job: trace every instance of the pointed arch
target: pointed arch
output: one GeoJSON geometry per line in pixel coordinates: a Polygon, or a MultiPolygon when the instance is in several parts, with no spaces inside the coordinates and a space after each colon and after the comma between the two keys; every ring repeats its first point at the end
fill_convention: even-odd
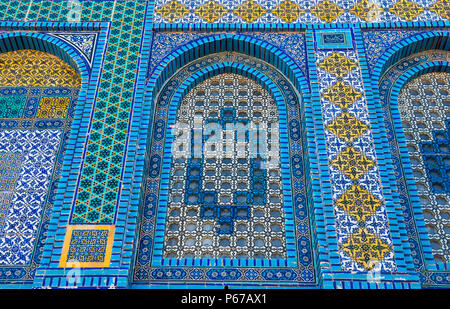
{"type": "Polygon", "coordinates": [[[425,74],[435,72],[449,72],[449,56],[448,51],[450,47],[449,32],[443,31],[431,31],[406,38],[389,49],[379,60],[374,69],[374,75],[385,116],[385,126],[387,133],[391,156],[393,161],[395,177],[395,183],[398,189],[397,194],[397,201],[402,207],[406,220],[408,239],[414,258],[414,268],[420,272],[428,272],[436,269],[446,269],[449,267],[433,260],[432,251],[424,219],[424,214],[417,185],[413,172],[414,168],[411,162],[402,120],[404,120],[399,111],[399,96],[407,85],[414,80],[425,74]]]}
{"type": "MultiPolygon", "coordinates": [[[[183,279],[186,273],[182,267],[188,265],[211,266],[210,272],[206,272],[207,281],[212,280],[211,273],[215,267],[229,266],[233,267],[289,267],[281,272],[282,276],[276,279],[271,277],[272,269],[260,270],[271,280],[305,283],[305,277],[297,275],[309,273],[311,280],[314,276],[310,230],[299,238],[292,226],[298,220],[308,220],[307,196],[303,193],[307,185],[298,181],[304,177],[304,162],[309,160],[302,155],[307,152],[300,138],[304,136],[305,122],[296,120],[304,117],[301,107],[304,98],[280,70],[261,59],[225,49],[225,40],[218,44],[220,49],[200,58],[187,58],[185,63],[180,61],[182,57],[167,57],[173,59],[164,67],[156,68],[151,77],[148,86],[147,102],[151,100],[154,111],[154,119],[150,131],[153,138],[149,137],[147,144],[148,160],[148,181],[146,187],[158,187],[158,192],[146,194],[143,203],[143,226],[154,222],[156,228],[153,235],[141,230],[135,267],[135,273],[138,281],[151,277],[156,280],[167,280],[168,269],[176,270],[180,275],[179,279],[183,279]],[[255,81],[270,94],[280,113],[280,142],[282,167],[281,172],[284,180],[282,184],[287,227],[285,235],[287,242],[291,244],[285,259],[250,259],[246,260],[234,259],[213,260],[209,259],[175,258],[164,258],[164,242],[165,220],[168,208],[169,171],[171,162],[171,144],[174,137],[170,133],[169,126],[175,122],[177,108],[184,97],[201,82],[223,73],[234,73],[255,81]],[[165,75],[167,80],[157,82],[159,74],[165,75]],[[255,61],[251,65],[244,61],[255,61]],[[165,111],[161,110],[160,106],[165,106],[165,111]]],[[[227,277],[222,280],[236,281],[241,275],[238,268],[233,268],[237,274],[235,278],[227,277]]],[[[309,95],[309,88],[305,81],[306,91],[309,95]]],[[[193,51],[192,56],[196,55],[193,51]]]]}

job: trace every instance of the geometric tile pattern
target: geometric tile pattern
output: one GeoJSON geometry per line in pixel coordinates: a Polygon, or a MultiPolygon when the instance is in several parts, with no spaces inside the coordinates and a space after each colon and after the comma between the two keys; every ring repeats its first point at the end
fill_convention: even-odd
{"type": "Polygon", "coordinates": [[[78,189],[72,211],[71,224],[85,224],[96,223],[113,224],[115,217],[118,194],[122,173],[134,88],[134,80],[136,76],[144,13],[146,4],[142,2],[118,2],[115,6],[115,16],[116,20],[113,24],[106,50],[102,73],[99,83],[100,87],[96,101],[84,159],[78,189]]]}
{"type": "MultiPolygon", "coordinates": [[[[334,52],[320,62],[318,66],[327,72],[333,75],[338,78],[342,78],[355,68],[357,65],[355,62],[349,59],[338,52],[334,52]]],[[[348,93],[347,89],[343,89],[341,92],[348,93]]]]}
{"type": "Polygon", "coordinates": [[[54,55],[34,50],[19,50],[0,54],[0,87],[14,86],[31,87],[40,87],[57,86],[64,87],[81,86],[81,81],[80,76],[76,73],[74,69],[54,55]]]}
{"type": "Polygon", "coordinates": [[[106,246],[108,238],[108,230],[73,230],[72,233],[69,250],[68,260],[77,260],[81,262],[103,262],[105,258],[106,246]]]}
{"type": "Polygon", "coordinates": [[[68,32],[62,32],[64,33],[59,33],[51,34],[68,43],[79,51],[88,60],[89,64],[92,64],[98,33],[82,33],[76,32],[72,33],[68,32]]]}
{"type": "Polygon", "coordinates": [[[23,159],[23,155],[20,152],[16,153],[6,152],[0,153],[0,191],[7,191],[11,190],[15,186],[21,167],[23,159]]]}
{"type": "Polygon", "coordinates": [[[350,1],[318,0],[314,1],[294,0],[278,0],[270,1],[244,0],[240,1],[224,0],[202,0],[198,1],[180,0],[156,0],[155,7],[154,22],[159,23],[309,23],[307,24],[346,22],[384,22],[415,21],[448,20],[450,16],[449,11],[449,4],[447,0],[428,1],[412,0],[398,0],[384,1],[366,0],[350,1]]]}
{"type": "Polygon", "coordinates": [[[334,3],[329,1],[330,0],[323,0],[311,9],[311,13],[328,23],[329,23],[336,19],[336,18],[344,13],[344,10],[340,7],[334,3]]]}
{"type": "Polygon", "coordinates": [[[429,10],[435,13],[448,20],[450,20],[450,2],[447,0],[437,0],[434,4],[429,7],[429,10]]]}
{"type": "Polygon", "coordinates": [[[256,20],[267,12],[267,10],[263,7],[254,1],[253,0],[249,0],[236,7],[233,11],[234,13],[243,20],[248,23],[250,23],[256,20]]]}
{"type": "Polygon", "coordinates": [[[212,0],[209,0],[211,1],[205,3],[197,9],[195,11],[196,14],[201,17],[205,20],[210,23],[215,21],[224,15],[228,12],[223,6],[212,0]]]}
{"type": "Polygon", "coordinates": [[[330,32],[326,30],[318,30],[316,33],[318,34],[316,44],[318,49],[351,48],[353,45],[353,41],[351,32],[347,30],[337,31],[330,32]]]}
{"type": "MultiPolygon", "coordinates": [[[[165,19],[170,22],[174,22],[178,20],[185,15],[189,13],[189,10],[181,3],[175,0],[171,0],[173,1],[169,2],[154,11],[165,19]]],[[[203,13],[203,10],[199,11],[203,13]]]]}
{"type": "Polygon", "coordinates": [[[316,51],[316,60],[324,121],[326,130],[327,147],[332,183],[332,188],[337,228],[339,251],[343,270],[369,271],[375,268],[391,271],[395,269],[392,250],[392,241],[389,236],[389,232],[377,166],[375,162],[373,141],[367,115],[367,106],[365,102],[364,89],[361,83],[362,79],[355,50],[316,51]],[[368,176],[373,182],[367,182],[368,176]]]}
{"type": "Polygon", "coordinates": [[[273,15],[274,14],[284,21],[285,21],[289,23],[294,21],[297,19],[306,12],[301,6],[296,3],[289,0],[287,0],[281,3],[272,10],[273,15]]]}
{"type": "Polygon", "coordinates": [[[448,229],[448,205],[450,205],[450,147],[449,140],[450,120],[449,109],[450,95],[449,91],[450,73],[429,73],[421,76],[411,81],[403,87],[398,99],[399,109],[414,177],[418,191],[419,197],[425,216],[425,221],[432,247],[432,252],[437,261],[450,261],[449,247],[450,235],[448,229]]]}
{"type": "Polygon", "coordinates": [[[268,147],[275,148],[278,143],[278,111],[275,103],[267,91],[253,81],[233,74],[222,74],[205,81],[198,85],[185,97],[178,110],[177,125],[183,131],[193,132],[203,127],[203,150],[190,149],[189,145],[193,140],[194,146],[202,141],[195,141],[195,136],[185,134],[174,141],[169,193],[168,214],[165,235],[165,257],[184,258],[203,258],[280,259],[286,257],[283,201],[282,200],[280,166],[276,164],[273,151],[271,155],[274,162],[269,161],[268,147]],[[182,152],[175,148],[184,144],[182,152]],[[229,134],[237,135],[230,138],[229,134]]]}

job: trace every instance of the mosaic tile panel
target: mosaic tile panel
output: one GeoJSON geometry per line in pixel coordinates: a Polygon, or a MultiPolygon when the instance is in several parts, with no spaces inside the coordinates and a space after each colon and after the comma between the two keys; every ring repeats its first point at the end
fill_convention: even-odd
{"type": "Polygon", "coordinates": [[[21,20],[25,18],[28,10],[32,1],[33,0],[24,0],[20,1],[1,1],[0,4],[0,19],[3,20],[17,20],[15,19],[21,20]]]}
{"type": "Polygon", "coordinates": [[[446,0],[440,0],[427,2],[416,0],[399,0],[387,1],[365,0],[354,1],[322,0],[318,1],[290,0],[261,1],[253,0],[236,1],[222,0],[204,0],[200,1],[180,0],[156,0],[155,4],[154,23],[309,23],[349,23],[415,21],[449,20],[450,3],[446,0]]]}
{"type": "MultiPolygon", "coordinates": [[[[116,203],[106,203],[106,194],[98,199],[98,184],[106,186],[105,177],[110,181],[107,190],[117,193],[114,188],[122,182],[109,171],[101,170],[107,164],[90,164],[94,156],[103,162],[109,150],[117,163],[124,156],[126,143],[118,143],[117,134],[129,134],[125,129],[131,116],[132,107],[122,109],[118,102],[131,105],[133,95],[125,80],[134,81],[136,69],[126,66],[139,56],[138,38],[143,26],[138,24],[143,18],[131,19],[135,12],[144,13],[143,5],[135,10],[133,1],[2,1],[0,3],[0,20],[58,20],[81,21],[96,20],[111,21],[111,36],[107,39],[120,51],[108,52],[97,91],[98,97],[91,134],[88,143],[93,145],[86,154],[83,169],[83,186],[80,190],[90,194],[87,199],[84,194],[79,196],[77,202],[89,204],[92,221],[82,219],[79,223],[97,226],[96,211],[107,221],[113,222],[112,208],[116,207],[116,203]],[[119,49],[127,44],[132,46],[128,50],[119,49]],[[111,137],[111,133],[114,137],[113,144],[107,147],[111,137]],[[103,203],[104,208],[97,208],[100,199],[103,203]],[[120,107],[117,112],[107,108],[120,107]],[[122,88],[123,92],[119,91],[114,85],[122,88]]],[[[186,9],[168,13],[168,19],[173,18],[173,23],[189,22],[204,23],[320,23],[363,22],[436,21],[449,19],[449,2],[445,0],[392,0],[388,1],[360,0],[345,1],[337,0],[279,0],[271,1],[249,0],[232,1],[220,0],[176,0],[186,9]]],[[[384,269],[393,269],[386,266],[390,258],[388,230],[384,229],[383,204],[376,164],[366,170],[346,168],[342,160],[337,160],[335,166],[330,167],[333,181],[337,182],[333,196],[337,207],[346,213],[340,226],[349,237],[342,244],[341,249],[365,270],[373,267],[369,260],[382,261],[384,269]],[[341,170],[356,172],[353,180],[341,170]],[[370,227],[379,225],[379,219],[381,228],[374,234],[370,227]],[[368,262],[366,248],[373,246],[368,262]],[[366,227],[354,228],[361,221],[366,227]]],[[[343,83],[328,95],[327,104],[323,110],[326,127],[327,141],[333,150],[333,159],[343,153],[347,159],[362,158],[367,163],[375,160],[369,124],[363,107],[365,98],[364,89],[354,82],[359,76],[352,70],[341,77],[321,75],[321,81],[328,90],[337,80],[343,83]],[[344,84],[356,91],[350,96],[341,96],[346,92],[344,84]]],[[[65,142],[70,121],[57,115],[72,117],[74,100],[78,92],[69,86],[56,89],[45,87],[34,92],[17,84],[0,88],[0,105],[8,107],[2,110],[0,125],[2,131],[14,129],[25,131],[36,129],[44,131],[61,130],[61,143],[65,142]],[[41,102],[42,97],[52,98],[41,102]],[[56,118],[39,118],[46,115],[56,118]]],[[[138,269],[135,274],[136,278],[151,278],[155,280],[233,280],[273,282],[274,278],[287,278],[304,282],[313,282],[315,269],[308,267],[300,269],[277,269],[233,268],[209,269],[194,267],[138,269]]],[[[301,35],[293,33],[252,33],[271,43],[275,42],[296,61],[304,72],[308,72],[304,62],[301,35]]],[[[410,36],[410,31],[388,31],[379,37],[381,44],[366,50],[369,64],[375,63],[384,48],[396,43],[396,39],[410,36]]],[[[92,246],[93,253],[83,252],[80,256],[94,263],[107,260],[107,254],[96,255],[99,251],[104,252],[105,233],[76,227],[99,242],[92,246]]],[[[12,182],[8,182],[8,191],[0,192],[0,223],[7,217],[8,209],[5,205],[13,203],[12,182]]],[[[423,159],[423,166],[431,172],[423,174],[423,179],[446,185],[445,174],[436,175],[433,170],[436,166],[431,159],[423,159]]],[[[308,222],[300,220],[303,210],[298,210],[295,227],[300,236],[297,240],[298,244],[309,243],[308,222]]],[[[18,279],[32,276],[33,272],[25,269],[2,268],[0,276],[18,279]]],[[[89,37],[62,36],[80,49],[89,59],[89,37]]],[[[13,151],[5,156],[7,169],[20,166],[22,158],[13,151]]],[[[439,273],[427,274],[426,280],[444,281],[449,279],[439,273]]],[[[438,138],[425,141],[422,147],[438,147],[442,141],[438,138]]],[[[51,193],[42,214],[45,222],[51,203],[51,193]]],[[[148,207],[156,197],[148,196],[145,213],[149,217],[152,210],[148,207]]],[[[155,10],[159,9],[171,0],[156,0],[155,10]]],[[[164,23],[170,22],[155,12],[154,21],[164,23]]],[[[60,152],[55,159],[57,176],[61,158],[60,152]]],[[[114,166],[116,175],[123,172],[123,166],[119,164],[114,166]]],[[[4,176],[17,179],[17,170],[11,171],[4,176]]],[[[296,180],[292,187],[298,189],[305,185],[296,180]]],[[[152,230],[151,222],[146,221],[143,230],[152,230]]],[[[28,260],[35,264],[39,259],[37,253],[28,260]]],[[[303,201],[305,197],[297,191],[295,200],[303,201]]],[[[303,146],[294,142],[292,149],[298,149],[303,146]]],[[[436,130],[438,136],[445,131],[445,127],[436,130]]],[[[357,62],[351,55],[343,53],[347,58],[357,62]]],[[[153,240],[143,237],[141,244],[153,240]]],[[[304,259],[311,261],[311,256],[305,253],[304,259]]],[[[26,254],[15,260],[26,260],[26,254]]],[[[146,186],[151,190],[155,184],[150,183],[146,186]]],[[[435,187],[440,190],[438,185],[431,185],[431,191],[435,187]]],[[[145,254],[141,254],[138,259],[144,259],[145,254]]],[[[50,186],[55,189],[53,178],[50,186]]],[[[435,258],[440,260],[441,252],[435,258]]],[[[163,55],[157,54],[154,59],[163,55]]]]}
{"type": "Polygon", "coordinates": [[[185,98],[179,108],[176,126],[181,134],[187,130],[193,134],[177,138],[173,144],[177,146],[184,146],[184,150],[180,151],[174,146],[171,170],[171,180],[165,240],[165,257],[184,258],[285,258],[286,252],[284,234],[284,215],[281,190],[282,186],[279,163],[279,153],[269,153],[269,149],[279,148],[277,107],[266,90],[252,81],[235,75],[225,74],[210,79],[195,87],[185,98]],[[183,138],[189,140],[194,139],[192,149],[185,149],[191,146],[180,142],[183,138]],[[195,142],[195,133],[203,135],[203,141],[195,142]],[[202,149],[195,149],[197,143],[203,144],[202,149]]]}
{"type": "MultiPolygon", "coordinates": [[[[316,62],[318,69],[318,78],[327,144],[327,150],[331,173],[334,208],[336,218],[338,241],[342,269],[349,271],[368,271],[375,269],[386,271],[392,271],[396,268],[393,256],[392,247],[382,194],[380,189],[381,185],[368,118],[368,113],[359,65],[356,52],[348,49],[321,52],[320,48],[328,49],[320,45],[316,52],[316,62]]],[[[317,32],[315,36],[323,34],[317,32]]]]}
{"type": "Polygon", "coordinates": [[[419,192],[419,197],[424,211],[426,226],[428,230],[432,248],[435,259],[442,262],[450,260],[450,251],[448,246],[450,238],[448,231],[450,226],[448,205],[450,205],[450,184],[449,180],[450,168],[450,145],[449,141],[450,119],[450,95],[449,91],[450,73],[430,73],[421,76],[410,82],[403,88],[398,98],[400,114],[414,176],[419,192]]]}
{"type": "Polygon", "coordinates": [[[19,152],[5,152],[0,155],[0,191],[8,191],[12,189],[15,185],[18,178],[22,163],[23,159],[23,154],[19,152]]]}
{"type": "Polygon", "coordinates": [[[38,233],[43,209],[61,139],[61,132],[57,130],[41,130],[37,131],[13,130],[1,130],[0,135],[0,155],[2,159],[2,176],[7,176],[12,184],[8,187],[2,186],[2,196],[9,195],[8,199],[3,199],[3,222],[0,232],[0,265],[25,265],[30,263],[35,241],[38,233]],[[5,168],[9,170],[8,175],[3,174],[5,168]],[[17,154],[21,157],[18,161],[17,154]]]}
{"type": "Polygon", "coordinates": [[[338,30],[331,32],[327,30],[316,30],[317,36],[317,41],[316,43],[319,49],[336,49],[353,48],[353,40],[351,32],[346,29],[344,30],[338,30]]]}
{"type": "Polygon", "coordinates": [[[114,222],[124,159],[134,88],[140,47],[145,6],[145,2],[117,2],[115,6],[115,17],[117,21],[113,22],[105,55],[105,61],[99,85],[98,95],[94,110],[91,129],[86,147],[83,165],[70,221],[73,224],[105,223],[110,225],[114,222]]]}

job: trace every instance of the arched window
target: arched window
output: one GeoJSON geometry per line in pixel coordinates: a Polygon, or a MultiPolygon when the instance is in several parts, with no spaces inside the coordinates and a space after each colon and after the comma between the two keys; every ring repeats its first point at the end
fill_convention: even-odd
{"type": "Polygon", "coordinates": [[[163,254],[165,258],[252,259],[281,259],[286,257],[286,245],[284,235],[285,225],[283,205],[279,142],[278,108],[268,92],[255,82],[239,75],[226,73],[206,80],[191,90],[183,100],[178,110],[173,133],[175,137],[172,147],[172,155],[165,239],[163,254]]]}
{"type": "Polygon", "coordinates": [[[450,141],[450,73],[442,72],[424,74],[412,80],[403,87],[399,95],[398,102],[399,110],[413,174],[424,215],[426,227],[428,231],[432,250],[435,260],[439,262],[450,261],[449,241],[450,237],[450,141]]]}
{"type": "Polygon", "coordinates": [[[81,83],[80,75],[69,65],[54,55],[36,50],[18,50],[0,54],[0,266],[9,265],[28,265],[33,259],[38,263],[46,224],[49,219],[57,179],[62,162],[64,144],[70,128],[74,107],[81,83]]]}

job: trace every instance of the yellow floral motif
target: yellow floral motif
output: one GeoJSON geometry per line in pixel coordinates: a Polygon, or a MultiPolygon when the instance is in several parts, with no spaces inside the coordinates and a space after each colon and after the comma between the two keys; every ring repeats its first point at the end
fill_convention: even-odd
{"type": "Polygon", "coordinates": [[[347,254],[362,266],[368,271],[372,270],[391,250],[390,246],[376,235],[370,232],[367,228],[363,227],[359,227],[345,242],[341,244],[341,250],[347,254]]]}
{"type": "Polygon", "coordinates": [[[339,78],[342,78],[352,70],[357,67],[357,64],[353,61],[344,56],[338,52],[334,52],[319,63],[319,67],[339,78]]]}
{"type": "Polygon", "coordinates": [[[347,112],[343,112],[330,123],[326,128],[342,139],[348,143],[352,143],[356,139],[362,135],[369,127],[364,123],[347,112]]]}
{"type": "Polygon", "coordinates": [[[350,146],[348,147],[329,162],[333,166],[339,170],[348,177],[353,180],[357,180],[369,171],[375,164],[372,160],[365,155],[354,148],[350,146]]]}
{"type": "Polygon", "coordinates": [[[195,13],[201,17],[206,21],[210,23],[214,22],[227,13],[228,13],[228,10],[221,5],[216,2],[212,0],[210,0],[202,5],[194,11],[195,13]]]}
{"type": "Polygon", "coordinates": [[[232,11],[242,19],[248,23],[250,23],[254,21],[263,15],[267,13],[267,10],[252,0],[248,0],[239,6],[232,11]]]}
{"type": "Polygon", "coordinates": [[[334,3],[333,3],[328,0],[324,0],[316,5],[315,7],[311,9],[311,13],[312,13],[321,19],[329,23],[331,22],[339,16],[344,13],[344,10],[340,7],[334,3]]]}
{"type": "Polygon", "coordinates": [[[361,0],[353,7],[349,10],[349,12],[354,14],[364,20],[368,22],[369,22],[375,19],[384,12],[383,8],[380,7],[374,3],[370,1],[366,0],[361,0]]]}
{"type": "Polygon", "coordinates": [[[345,211],[359,222],[362,223],[366,221],[374,212],[382,206],[382,202],[369,192],[365,190],[359,185],[353,185],[351,188],[344,192],[340,198],[336,200],[336,205],[345,211]]]}
{"type": "Polygon", "coordinates": [[[295,20],[306,12],[304,9],[297,4],[289,0],[286,0],[278,5],[277,7],[272,10],[272,14],[273,13],[284,21],[288,23],[295,21],[295,20]]]}
{"type": "Polygon", "coordinates": [[[67,112],[69,107],[70,99],[69,97],[42,97],[40,101],[38,112],[36,118],[64,118],[67,116],[67,112]]]}
{"type": "Polygon", "coordinates": [[[68,87],[79,87],[81,84],[81,79],[77,72],[68,64],[56,56],[51,54],[34,50],[19,50],[0,54],[0,86],[7,87],[23,86],[24,87],[53,87],[57,86],[68,87]]]}
{"type": "Polygon", "coordinates": [[[168,21],[172,23],[175,22],[189,13],[189,10],[181,3],[175,0],[171,0],[173,1],[169,2],[155,10],[156,13],[161,16],[168,21]]]}
{"type": "Polygon", "coordinates": [[[323,92],[322,96],[338,106],[344,109],[348,108],[350,106],[356,102],[361,96],[362,98],[362,93],[349,85],[342,81],[338,81],[325,91],[323,92]]]}
{"type": "Polygon", "coordinates": [[[389,8],[389,11],[406,20],[409,21],[413,20],[416,17],[421,13],[423,12],[424,8],[413,2],[408,0],[398,0],[393,6],[389,8]]]}
{"type": "Polygon", "coordinates": [[[429,7],[429,10],[445,18],[450,20],[450,0],[437,0],[433,5],[429,7]]]}

